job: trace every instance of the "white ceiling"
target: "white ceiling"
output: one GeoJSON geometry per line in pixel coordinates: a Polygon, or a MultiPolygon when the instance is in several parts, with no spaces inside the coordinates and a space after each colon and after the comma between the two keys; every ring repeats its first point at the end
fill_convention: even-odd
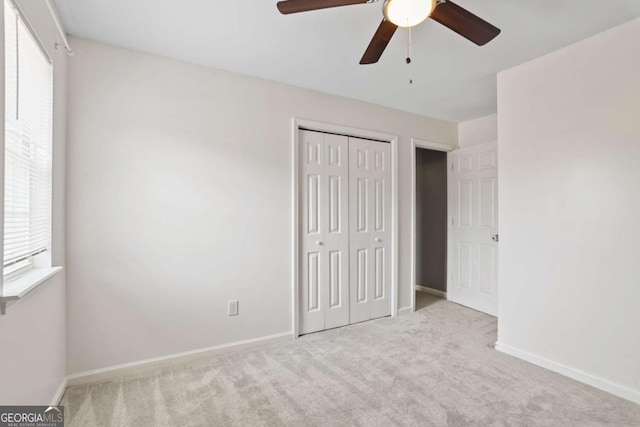
{"type": "Polygon", "coordinates": [[[484,47],[478,47],[432,20],[428,20],[413,30],[413,84],[409,85],[409,67],[405,63],[407,39],[406,30],[398,30],[378,64],[361,66],[358,62],[382,18],[381,2],[283,16],[276,10],[276,0],[55,0],[68,33],[80,37],[221,69],[287,83],[433,117],[459,122],[496,112],[496,72],[512,67],[640,16],[640,0],[455,0],[462,6],[502,29],[502,35],[484,47]]]}

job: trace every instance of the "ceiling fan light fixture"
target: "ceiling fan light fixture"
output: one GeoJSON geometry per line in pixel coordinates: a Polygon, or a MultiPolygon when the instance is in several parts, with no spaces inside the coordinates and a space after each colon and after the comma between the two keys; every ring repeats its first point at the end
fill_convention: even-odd
{"type": "Polygon", "coordinates": [[[435,8],[436,4],[436,0],[386,0],[383,7],[385,19],[400,27],[412,27],[421,23],[429,17],[435,8]]]}

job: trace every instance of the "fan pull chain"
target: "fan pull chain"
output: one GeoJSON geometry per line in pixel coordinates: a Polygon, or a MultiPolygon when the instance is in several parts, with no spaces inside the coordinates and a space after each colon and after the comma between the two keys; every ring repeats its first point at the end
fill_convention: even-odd
{"type": "Polygon", "coordinates": [[[409,68],[409,84],[413,84],[412,73],[412,67],[411,63],[412,63],[411,57],[412,49],[412,29],[410,26],[408,29],[408,45],[406,63],[408,64],[409,68]]]}

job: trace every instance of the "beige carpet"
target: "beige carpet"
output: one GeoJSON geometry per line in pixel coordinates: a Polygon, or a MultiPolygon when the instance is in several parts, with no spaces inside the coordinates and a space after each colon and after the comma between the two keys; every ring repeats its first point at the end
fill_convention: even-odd
{"type": "Polygon", "coordinates": [[[495,351],[496,319],[463,307],[418,293],[421,310],[413,314],[394,318],[387,318],[306,336],[298,340],[208,358],[154,370],[145,374],[102,383],[69,388],[63,398],[68,426],[279,426],[349,425],[362,426],[468,426],[538,426],[640,426],[640,406],[495,351]]]}

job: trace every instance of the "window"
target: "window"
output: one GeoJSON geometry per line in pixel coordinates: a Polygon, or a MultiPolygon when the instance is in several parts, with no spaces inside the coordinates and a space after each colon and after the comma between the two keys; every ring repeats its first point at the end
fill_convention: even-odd
{"type": "Polygon", "coordinates": [[[52,118],[53,74],[52,65],[22,19],[9,2],[5,0],[5,125],[4,218],[4,258],[3,272],[5,277],[9,278],[34,267],[50,267],[52,168],[52,118]]]}

